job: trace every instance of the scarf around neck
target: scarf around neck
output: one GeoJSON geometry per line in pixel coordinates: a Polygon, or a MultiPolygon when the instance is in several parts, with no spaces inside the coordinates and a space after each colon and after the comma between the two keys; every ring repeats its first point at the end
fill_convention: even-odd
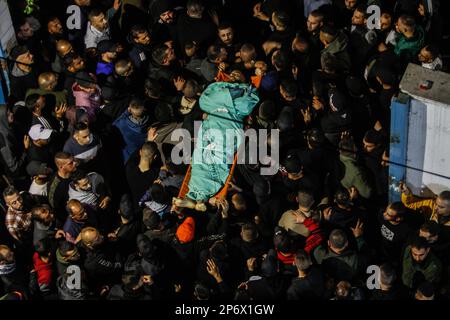
{"type": "Polygon", "coordinates": [[[16,266],[15,262],[11,262],[13,263],[5,264],[1,264],[0,267],[0,275],[10,275],[12,273],[16,270],[16,266]]]}

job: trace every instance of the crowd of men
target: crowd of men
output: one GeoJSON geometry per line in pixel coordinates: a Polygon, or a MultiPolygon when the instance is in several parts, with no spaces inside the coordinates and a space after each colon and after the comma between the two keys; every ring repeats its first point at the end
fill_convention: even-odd
{"type": "Polygon", "coordinates": [[[409,62],[429,69],[446,71],[440,52],[445,29],[437,0],[303,0],[226,0],[222,1],[180,0],[75,0],[71,1],[41,1],[33,13],[14,15],[18,43],[1,64],[8,72],[10,89],[7,104],[0,106],[0,150],[2,202],[0,234],[0,297],[10,300],[156,300],[160,299],[237,300],[430,300],[450,297],[450,190],[429,199],[414,197],[406,184],[401,184],[401,202],[388,202],[390,100],[399,93],[399,83],[409,62]],[[181,187],[189,165],[172,162],[171,151],[178,141],[171,136],[175,129],[186,129],[194,136],[195,122],[207,118],[198,100],[205,88],[216,80],[244,83],[257,87],[260,101],[243,125],[244,129],[278,129],[280,168],[273,176],[261,175],[262,164],[237,164],[225,198],[207,204],[207,211],[176,210],[171,206],[181,187]],[[368,27],[368,5],[380,6],[379,28],[368,27]],[[372,286],[367,286],[367,268],[373,265],[379,268],[372,286]]]}

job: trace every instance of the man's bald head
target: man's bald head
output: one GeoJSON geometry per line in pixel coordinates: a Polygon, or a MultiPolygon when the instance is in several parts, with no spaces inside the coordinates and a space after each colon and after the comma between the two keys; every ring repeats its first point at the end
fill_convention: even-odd
{"type": "Polygon", "coordinates": [[[97,245],[101,244],[103,240],[103,238],[96,228],[91,227],[87,227],[82,229],[80,234],[82,243],[87,247],[92,249],[97,245]]]}
{"type": "Polygon", "coordinates": [[[122,60],[117,61],[115,65],[115,71],[117,75],[126,77],[127,76],[132,72],[133,67],[131,61],[122,59],[122,60]]]}
{"type": "Polygon", "coordinates": [[[10,248],[8,246],[4,245],[0,245],[0,263],[3,264],[8,264],[14,262],[14,254],[10,248]]]}
{"type": "Polygon", "coordinates": [[[72,220],[77,221],[75,222],[85,221],[89,218],[84,207],[80,201],[75,199],[70,199],[72,200],[69,200],[66,206],[67,210],[70,214],[72,220]]]}
{"type": "Polygon", "coordinates": [[[63,40],[58,40],[56,43],[56,50],[58,54],[62,57],[66,56],[68,53],[73,51],[73,48],[70,42],[62,39],[63,40]]]}
{"type": "Polygon", "coordinates": [[[57,78],[55,73],[51,72],[43,72],[45,73],[41,73],[38,78],[38,82],[40,89],[47,91],[53,91],[57,84],[57,78]]]}
{"type": "Polygon", "coordinates": [[[67,202],[67,209],[72,212],[72,211],[76,211],[82,208],[82,205],[80,201],[75,199],[72,199],[67,202]]]}

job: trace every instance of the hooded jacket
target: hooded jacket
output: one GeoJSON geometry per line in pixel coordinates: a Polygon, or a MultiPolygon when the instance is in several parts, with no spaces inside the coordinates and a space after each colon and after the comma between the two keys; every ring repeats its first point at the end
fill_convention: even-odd
{"type": "Polygon", "coordinates": [[[325,48],[321,51],[321,55],[330,54],[334,56],[337,60],[337,66],[339,71],[344,72],[348,72],[351,67],[351,62],[350,57],[347,50],[348,50],[349,40],[346,34],[345,35],[341,30],[338,34],[335,40],[334,40],[325,48]]]}
{"type": "Polygon", "coordinates": [[[9,176],[15,176],[20,175],[23,166],[26,158],[26,153],[20,154],[20,149],[19,144],[11,127],[8,121],[7,110],[7,105],[0,105],[0,159],[1,167],[4,168],[4,172],[9,176]]]}
{"type": "Polygon", "coordinates": [[[165,12],[173,9],[174,5],[173,1],[171,0],[151,0],[149,6],[149,12],[151,16],[154,21],[155,22],[159,20],[161,14],[165,12]]]}
{"type": "Polygon", "coordinates": [[[185,45],[194,42],[199,46],[199,51],[203,54],[206,52],[207,44],[212,43],[216,35],[215,31],[217,28],[209,18],[205,12],[201,19],[192,18],[184,12],[178,17],[176,26],[177,30],[177,35],[180,48],[185,48],[185,45]]]}
{"type": "Polygon", "coordinates": [[[179,11],[184,9],[181,6],[175,7],[175,4],[173,0],[151,0],[149,6],[149,11],[151,18],[150,28],[152,31],[152,37],[159,43],[163,43],[169,40],[174,40],[174,43],[177,43],[176,39],[177,35],[176,22],[179,11]],[[174,14],[174,18],[173,22],[169,24],[165,23],[160,20],[160,15],[165,12],[169,11],[170,9],[174,14]]]}
{"type": "Polygon", "coordinates": [[[124,162],[125,163],[127,162],[131,155],[133,153],[143,145],[147,139],[148,117],[143,118],[140,123],[137,123],[131,119],[131,114],[127,109],[118,119],[113,122],[113,124],[120,132],[123,138],[124,146],[122,150],[124,162]]]}

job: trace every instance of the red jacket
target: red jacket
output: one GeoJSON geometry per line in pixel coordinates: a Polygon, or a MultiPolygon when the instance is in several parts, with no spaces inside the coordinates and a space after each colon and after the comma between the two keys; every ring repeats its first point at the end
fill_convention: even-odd
{"type": "Polygon", "coordinates": [[[50,262],[46,263],[41,260],[38,253],[36,252],[33,257],[33,262],[34,268],[37,274],[38,283],[40,287],[44,285],[45,287],[45,285],[49,286],[51,284],[52,278],[52,263],[50,262]]]}
{"type": "Polygon", "coordinates": [[[277,250],[277,256],[278,260],[280,260],[283,264],[288,265],[293,265],[295,258],[295,253],[282,254],[282,253],[277,250]]]}
{"type": "Polygon", "coordinates": [[[324,239],[324,236],[321,229],[320,228],[319,224],[316,222],[311,218],[306,218],[304,222],[303,223],[306,228],[311,232],[307,239],[306,238],[306,242],[304,250],[309,254],[314,249],[321,244],[324,239]]]}

